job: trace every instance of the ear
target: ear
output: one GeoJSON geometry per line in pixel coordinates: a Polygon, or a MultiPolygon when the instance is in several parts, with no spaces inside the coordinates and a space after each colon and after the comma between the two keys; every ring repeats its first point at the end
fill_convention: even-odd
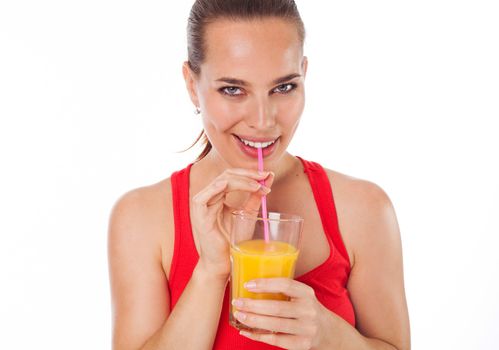
{"type": "Polygon", "coordinates": [[[303,75],[304,79],[305,79],[307,71],[308,65],[308,60],[307,56],[303,56],[302,63],[302,67],[303,75]]]}
{"type": "Polygon", "coordinates": [[[187,61],[185,61],[182,67],[182,71],[186,86],[188,92],[191,100],[196,107],[199,107],[199,99],[197,93],[197,85],[196,87],[197,82],[195,73],[193,72],[189,66],[187,61]]]}

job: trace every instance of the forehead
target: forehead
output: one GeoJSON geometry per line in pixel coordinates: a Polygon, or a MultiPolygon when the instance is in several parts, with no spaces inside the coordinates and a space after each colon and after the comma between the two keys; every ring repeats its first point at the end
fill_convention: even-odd
{"type": "Polygon", "coordinates": [[[205,58],[200,70],[208,78],[217,78],[221,76],[229,76],[254,81],[260,77],[268,80],[291,73],[299,72],[302,59],[302,47],[296,26],[293,22],[280,19],[268,18],[270,19],[240,20],[231,20],[221,19],[209,24],[206,28],[205,37],[205,58]]]}

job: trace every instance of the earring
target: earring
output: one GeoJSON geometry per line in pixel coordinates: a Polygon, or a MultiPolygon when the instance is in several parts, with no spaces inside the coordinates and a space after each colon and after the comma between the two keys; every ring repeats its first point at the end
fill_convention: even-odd
{"type": "Polygon", "coordinates": [[[196,106],[194,113],[194,114],[198,115],[202,112],[201,111],[200,107],[196,106]]]}

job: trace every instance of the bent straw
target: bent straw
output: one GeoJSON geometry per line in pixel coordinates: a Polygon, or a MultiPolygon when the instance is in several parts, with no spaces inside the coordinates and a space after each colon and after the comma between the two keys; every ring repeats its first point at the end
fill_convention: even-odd
{"type": "MultiPolygon", "coordinates": [[[[262,216],[264,223],[264,229],[265,243],[269,243],[270,238],[269,237],[269,233],[268,220],[266,195],[265,195],[261,197],[262,212],[262,216]]],[[[262,148],[258,146],[258,171],[264,172],[263,155],[262,148]]],[[[261,179],[260,184],[265,185],[265,181],[261,179]]]]}

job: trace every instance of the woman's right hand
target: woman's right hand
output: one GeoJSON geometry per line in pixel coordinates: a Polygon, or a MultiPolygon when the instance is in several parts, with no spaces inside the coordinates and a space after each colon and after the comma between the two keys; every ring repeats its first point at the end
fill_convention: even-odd
{"type": "Polygon", "coordinates": [[[192,198],[192,204],[191,222],[199,243],[199,262],[204,270],[220,278],[228,278],[230,271],[230,251],[229,238],[225,229],[230,221],[231,211],[235,209],[224,204],[227,192],[242,191],[251,193],[241,209],[255,212],[259,210],[262,196],[270,192],[270,188],[274,179],[274,173],[268,172],[261,174],[255,170],[233,168],[226,170],[212,181],[211,183],[192,198]],[[261,180],[265,180],[265,186],[259,184],[261,180]]]}

